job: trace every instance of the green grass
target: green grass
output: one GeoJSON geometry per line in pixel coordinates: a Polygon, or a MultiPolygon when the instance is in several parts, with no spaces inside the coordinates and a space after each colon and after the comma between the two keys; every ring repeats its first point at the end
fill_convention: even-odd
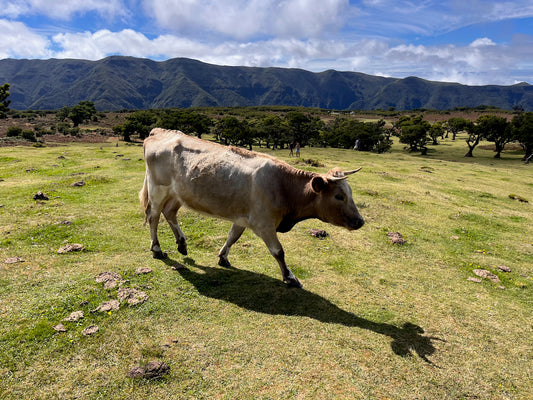
{"type": "MultiPolygon", "coordinates": [[[[179,218],[188,239],[189,257],[177,254],[171,230],[162,219],[159,238],[171,258],[165,262],[151,259],[149,236],[137,198],[144,177],[141,146],[80,144],[39,148],[24,147],[4,148],[0,161],[0,291],[0,399],[88,398],[123,399],[199,398],[244,399],[356,398],[377,399],[533,399],[533,240],[533,205],[509,198],[510,194],[533,200],[533,169],[519,161],[521,155],[504,151],[502,160],[494,160],[490,151],[476,148],[473,159],[464,159],[465,143],[449,141],[431,148],[428,157],[407,153],[397,144],[390,153],[380,155],[336,149],[302,148],[302,157],[319,161],[324,167],[297,164],[301,168],[323,172],[336,165],[349,170],[362,165],[363,169],[348,179],[367,225],[352,233],[312,219],[301,223],[288,233],[279,235],[289,264],[304,286],[302,291],[284,287],[277,264],[258,237],[247,231],[229,254],[234,269],[217,267],[217,255],[231,224],[181,209],[179,218]],[[128,286],[147,291],[148,302],[108,313],[92,312],[102,301],[117,298],[117,289],[105,289],[93,279],[102,271],[120,272],[128,286]],[[132,367],[157,359],[169,364],[171,373],[158,381],[136,380],[126,376],[132,367]],[[484,268],[499,276],[501,283],[467,281],[475,268],[484,268]],[[57,333],[51,328],[77,309],[84,311],[85,317],[77,322],[63,322],[68,332],[57,333]],[[57,249],[67,243],[82,243],[87,247],[84,252],[57,255],[57,249]],[[402,246],[391,245],[386,235],[389,231],[400,232],[408,242],[402,246]],[[324,228],[330,236],[320,241],[307,234],[310,228],[324,228]],[[88,338],[81,333],[88,325],[99,325],[99,332],[88,338]],[[18,255],[26,261],[8,265],[2,260],[18,255]],[[49,201],[32,200],[37,190],[48,194],[49,201]],[[135,275],[136,268],[150,266],[152,274],[135,275]],[[511,274],[497,270],[498,265],[511,267],[511,274]],[[70,185],[82,179],[87,185],[77,188],[70,185]],[[171,269],[177,261],[187,269],[171,269]]],[[[293,163],[286,150],[269,153],[293,163]]]]}

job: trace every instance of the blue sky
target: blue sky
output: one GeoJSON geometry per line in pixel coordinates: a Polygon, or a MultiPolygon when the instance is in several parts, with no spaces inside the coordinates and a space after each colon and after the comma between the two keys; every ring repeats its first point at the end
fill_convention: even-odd
{"type": "Polygon", "coordinates": [[[429,80],[456,82],[473,85],[490,84],[510,85],[523,81],[533,84],[533,0],[504,1],[464,0],[441,1],[377,0],[128,0],[0,0],[0,58],[26,58],[30,59],[75,58],[96,60],[111,55],[123,55],[161,60],[177,57],[186,57],[221,65],[300,68],[316,72],[332,69],[395,77],[417,76],[429,80]]]}

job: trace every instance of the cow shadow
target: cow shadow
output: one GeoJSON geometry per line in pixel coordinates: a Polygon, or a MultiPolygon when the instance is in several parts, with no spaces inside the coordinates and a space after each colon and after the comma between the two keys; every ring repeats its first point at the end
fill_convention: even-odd
{"type": "Polygon", "coordinates": [[[424,331],[420,326],[407,322],[400,327],[390,324],[378,322],[363,318],[344,310],[322,297],[304,289],[289,289],[282,281],[259,273],[232,268],[209,267],[196,264],[191,258],[184,258],[185,266],[167,257],[165,263],[175,269],[182,277],[193,285],[204,296],[229,302],[245,309],[271,315],[302,316],[308,317],[324,323],[331,323],[368,330],[392,338],[391,347],[394,353],[403,357],[409,356],[415,353],[426,362],[432,365],[437,366],[427,358],[436,351],[433,341],[445,341],[439,338],[424,335],[424,331]]]}

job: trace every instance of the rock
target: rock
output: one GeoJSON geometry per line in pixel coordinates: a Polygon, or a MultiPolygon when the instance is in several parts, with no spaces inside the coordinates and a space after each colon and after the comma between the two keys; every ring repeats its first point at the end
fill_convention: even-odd
{"type": "Polygon", "coordinates": [[[450,236],[450,239],[455,240],[459,240],[460,239],[459,236],[450,236]]]}
{"type": "Polygon", "coordinates": [[[49,199],[43,192],[39,191],[33,197],[34,200],[49,200],[49,199]]]}
{"type": "Polygon", "coordinates": [[[322,239],[324,239],[329,236],[327,232],[325,230],[317,229],[311,229],[309,232],[310,235],[317,238],[322,239]]]}
{"type": "Polygon", "coordinates": [[[101,273],[95,277],[95,281],[98,283],[104,283],[104,289],[112,289],[116,287],[119,283],[123,281],[122,277],[118,273],[112,272],[103,272],[101,273]]]}
{"type": "Polygon", "coordinates": [[[59,225],[71,225],[72,223],[72,222],[68,220],[64,220],[57,223],[59,225]]]}
{"type": "Polygon", "coordinates": [[[99,329],[99,327],[95,325],[91,325],[83,330],[82,333],[83,335],[88,336],[95,334],[99,329]]]}
{"type": "Polygon", "coordinates": [[[393,244],[397,244],[402,245],[406,242],[402,235],[398,232],[388,232],[387,235],[389,238],[391,243],[393,244]]]}
{"type": "Polygon", "coordinates": [[[511,268],[508,267],[503,265],[499,265],[501,266],[496,267],[501,271],[509,273],[511,272],[511,268]]]}
{"type": "Polygon", "coordinates": [[[176,262],[175,264],[171,266],[171,269],[174,270],[178,271],[179,270],[183,270],[188,268],[184,265],[180,263],[176,262]]]}
{"type": "Polygon", "coordinates": [[[65,326],[61,323],[60,324],[53,326],[53,329],[57,332],[66,332],[67,330],[65,326]]]}
{"type": "Polygon", "coordinates": [[[129,371],[128,376],[132,378],[138,378],[151,379],[160,378],[170,372],[170,367],[163,362],[159,361],[152,361],[147,364],[143,367],[139,366],[135,367],[129,371]]]}
{"type": "Polygon", "coordinates": [[[154,271],[149,267],[139,267],[135,272],[135,274],[139,275],[142,274],[146,274],[151,273],[154,271]]]}
{"type": "Polygon", "coordinates": [[[25,262],[23,261],[25,260],[20,257],[14,256],[16,257],[11,257],[4,259],[3,263],[4,262],[6,264],[12,264],[21,262],[25,262]]]}
{"type": "Polygon", "coordinates": [[[61,155],[56,158],[58,159],[64,159],[66,158],[62,155],[61,155]]]}
{"type": "Polygon", "coordinates": [[[120,302],[126,302],[130,305],[136,305],[144,303],[148,299],[148,295],[144,292],[136,289],[130,288],[122,288],[118,290],[117,296],[120,302]]]}
{"type": "Polygon", "coordinates": [[[70,322],[74,322],[84,318],[84,314],[83,311],[74,311],[76,312],[72,312],[69,316],[64,319],[64,321],[70,322]]]}
{"type": "Polygon", "coordinates": [[[85,185],[86,183],[82,180],[83,181],[79,181],[71,184],[71,186],[76,187],[81,187],[85,185]]]}
{"type": "Polygon", "coordinates": [[[68,244],[64,246],[57,250],[57,253],[62,254],[70,252],[83,251],[85,248],[86,247],[81,244],[68,244]]]}
{"type": "Polygon", "coordinates": [[[473,282],[477,283],[481,283],[483,281],[479,278],[478,278],[471,277],[467,278],[467,280],[473,282]]]}
{"type": "Polygon", "coordinates": [[[496,283],[500,282],[500,280],[498,276],[491,273],[490,271],[482,269],[474,269],[473,272],[476,276],[478,276],[482,278],[486,278],[491,280],[491,281],[496,283]]]}
{"type": "Polygon", "coordinates": [[[100,304],[94,311],[106,312],[114,310],[119,310],[120,304],[118,300],[111,300],[109,301],[105,301],[100,304]]]}

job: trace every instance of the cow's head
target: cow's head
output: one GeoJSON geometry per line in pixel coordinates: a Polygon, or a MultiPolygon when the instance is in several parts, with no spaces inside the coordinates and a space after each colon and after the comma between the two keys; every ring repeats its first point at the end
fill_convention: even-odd
{"type": "Polygon", "coordinates": [[[320,219],[331,224],[344,227],[350,230],[360,229],[364,224],[364,221],[353,201],[351,188],[346,181],[347,176],[360,170],[361,168],[352,171],[344,172],[338,168],[334,168],[324,175],[318,175],[312,178],[311,185],[314,192],[318,194],[318,203],[317,211],[320,219]]]}

